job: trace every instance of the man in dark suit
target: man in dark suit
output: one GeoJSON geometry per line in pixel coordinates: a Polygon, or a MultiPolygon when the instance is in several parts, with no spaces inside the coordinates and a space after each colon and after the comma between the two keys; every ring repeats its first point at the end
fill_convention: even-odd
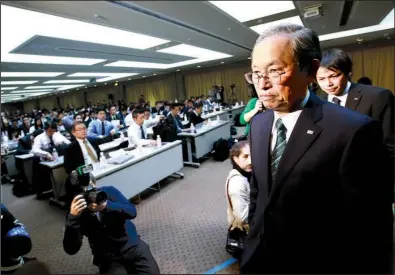
{"type": "Polygon", "coordinates": [[[113,106],[110,108],[110,112],[108,116],[107,115],[107,120],[111,122],[113,120],[119,120],[120,122],[120,127],[118,128],[121,128],[125,126],[124,123],[124,118],[122,114],[119,113],[118,114],[115,106],[113,106]]]}
{"type": "Polygon", "coordinates": [[[69,174],[79,166],[91,164],[100,161],[100,152],[99,145],[113,140],[113,133],[101,139],[91,139],[87,140],[87,130],[85,124],[82,122],[74,122],[72,129],[72,133],[76,140],[70,143],[68,147],[65,149],[64,156],[64,167],[67,173],[69,174]]]}
{"type": "Polygon", "coordinates": [[[202,111],[203,107],[203,103],[200,102],[195,105],[194,111],[190,113],[190,115],[189,119],[190,123],[193,123],[193,125],[196,125],[200,123],[204,122],[204,120],[201,116],[202,111]]]}
{"type": "Polygon", "coordinates": [[[382,130],[379,122],[368,117],[324,101],[306,89],[313,80],[320,65],[321,53],[318,36],[311,30],[291,23],[272,27],[263,32],[255,44],[252,55],[252,73],[245,74],[247,81],[255,85],[259,97],[267,111],[253,117],[249,137],[253,170],[251,182],[249,217],[250,227],[240,265],[242,273],[281,273],[285,274],[306,273],[391,273],[393,217],[391,204],[392,180],[387,172],[388,156],[382,141],[382,130]]]}
{"type": "MultiPolygon", "coordinates": [[[[347,53],[339,49],[332,49],[324,52],[321,63],[316,76],[321,89],[326,93],[323,97],[323,99],[371,117],[381,122],[384,134],[384,140],[391,158],[392,163],[391,168],[394,168],[394,140],[395,136],[394,131],[394,94],[389,90],[384,88],[356,83],[349,81],[352,71],[353,62],[347,53]]],[[[394,174],[393,169],[390,173],[394,174]]]]}

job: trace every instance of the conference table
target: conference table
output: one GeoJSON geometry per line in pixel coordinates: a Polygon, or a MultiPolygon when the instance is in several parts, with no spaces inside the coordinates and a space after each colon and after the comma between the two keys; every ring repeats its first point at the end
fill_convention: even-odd
{"type": "Polygon", "coordinates": [[[194,155],[196,159],[199,159],[211,152],[212,152],[214,142],[221,138],[228,140],[230,136],[230,126],[231,122],[228,120],[225,121],[221,120],[214,120],[198,129],[196,129],[196,133],[184,132],[178,133],[178,136],[182,138],[186,138],[187,143],[188,157],[188,161],[183,164],[188,165],[198,168],[201,164],[193,161],[192,145],[194,142],[194,148],[195,150],[194,155]]]}
{"type": "Polygon", "coordinates": [[[202,114],[201,117],[205,120],[209,120],[207,119],[214,120],[219,120],[217,119],[224,121],[228,121],[229,119],[228,111],[224,109],[223,110],[217,111],[211,112],[213,113],[202,114]]]}
{"type": "Polygon", "coordinates": [[[232,118],[233,118],[237,115],[242,113],[245,107],[245,105],[240,105],[236,106],[233,106],[230,108],[225,109],[227,110],[231,117],[232,118]]]}
{"type": "MultiPolygon", "coordinates": [[[[182,151],[181,140],[168,143],[163,143],[162,147],[152,146],[144,146],[128,151],[121,149],[109,154],[118,155],[128,155],[132,158],[121,164],[99,163],[94,165],[93,175],[96,179],[96,183],[98,187],[105,186],[113,186],[120,190],[127,198],[132,198],[157,183],[160,190],[159,182],[168,177],[184,178],[184,174],[179,172],[183,167],[182,151]]],[[[54,197],[50,199],[50,203],[63,207],[66,205],[61,199],[65,192],[65,182],[67,178],[67,174],[63,166],[63,155],[54,161],[44,161],[39,163],[51,169],[51,180],[53,188],[54,197]]]]}

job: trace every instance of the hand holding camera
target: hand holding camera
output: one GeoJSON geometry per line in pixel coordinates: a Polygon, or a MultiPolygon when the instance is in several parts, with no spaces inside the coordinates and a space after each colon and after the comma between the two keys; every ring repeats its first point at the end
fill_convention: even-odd
{"type": "Polygon", "coordinates": [[[84,195],[77,195],[73,200],[71,205],[70,212],[73,216],[80,216],[83,210],[85,210],[87,206],[87,204],[83,196],[84,195]]]}

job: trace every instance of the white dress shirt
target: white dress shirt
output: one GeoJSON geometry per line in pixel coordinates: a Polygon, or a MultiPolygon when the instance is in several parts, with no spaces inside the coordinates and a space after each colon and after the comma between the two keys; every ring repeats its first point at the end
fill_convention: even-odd
{"type": "MultiPolygon", "coordinates": [[[[76,138],[78,139],[75,140],[77,140],[81,148],[82,153],[84,158],[85,165],[88,165],[94,163],[93,159],[89,156],[88,152],[84,144],[84,140],[76,138]]],[[[87,139],[87,144],[89,148],[90,148],[95,156],[97,160],[98,158],[96,151],[87,139]]]]}
{"type": "MultiPolygon", "coordinates": [[[[272,153],[274,149],[276,144],[277,134],[276,123],[279,118],[281,118],[284,125],[287,130],[286,131],[286,141],[288,144],[288,141],[294,128],[299,117],[303,109],[295,111],[282,116],[281,116],[276,112],[274,112],[274,118],[272,128],[271,149],[272,153]]],[[[303,108],[306,104],[310,96],[310,92],[308,90],[304,99],[301,104],[301,107],[303,108]]]]}
{"type": "MultiPolygon", "coordinates": [[[[32,153],[36,156],[45,157],[48,155],[48,151],[44,151],[50,148],[50,139],[46,132],[45,132],[35,137],[31,152],[32,153]]],[[[62,144],[68,144],[71,142],[58,132],[55,132],[52,137],[54,145],[58,146],[62,144]]]]}
{"type": "Polygon", "coordinates": [[[131,113],[130,113],[125,117],[124,121],[126,126],[130,126],[133,122],[134,124],[134,121],[131,113]]]}
{"type": "MultiPolygon", "coordinates": [[[[141,131],[141,126],[137,124],[133,121],[133,123],[129,126],[128,130],[128,134],[129,146],[133,145],[134,144],[139,146],[140,145],[146,145],[150,144],[151,141],[149,139],[143,139],[141,131]]],[[[159,118],[157,119],[156,119],[144,121],[143,125],[142,125],[145,136],[145,138],[147,138],[147,128],[155,126],[159,122],[159,118]]]]}
{"type": "Polygon", "coordinates": [[[345,107],[346,102],[351,85],[351,83],[352,82],[348,81],[346,87],[343,92],[342,94],[336,96],[332,95],[328,95],[328,101],[332,103],[333,103],[333,98],[335,97],[339,99],[340,101],[340,105],[344,107],[345,107]]]}
{"type": "MultiPolygon", "coordinates": [[[[225,189],[226,187],[232,205],[233,211],[233,215],[241,220],[246,223],[248,222],[248,217],[250,198],[250,185],[248,179],[239,173],[236,169],[232,169],[229,174],[227,179],[225,189]]],[[[231,224],[233,220],[230,205],[228,205],[227,210],[228,223],[231,224]]]]}

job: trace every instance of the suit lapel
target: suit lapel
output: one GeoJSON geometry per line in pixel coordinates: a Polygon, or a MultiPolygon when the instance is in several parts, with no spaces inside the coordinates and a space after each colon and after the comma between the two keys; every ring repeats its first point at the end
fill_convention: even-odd
{"type": "Polygon", "coordinates": [[[270,180],[271,175],[269,167],[270,154],[271,134],[272,127],[273,123],[274,115],[273,111],[268,111],[264,114],[260,114],[256,121],[254,122],[254,126],[256,130],[251,128],[252,140],[253,145],[254,143],[254,148],[251,148],[253,159],[253,163],[259,164],[258,168],[253,170],[258,183],[267,183],[257,187],[266,194],[268,194],[268,190],[271,179],[270,180]],[[256,142],[253,141],[256,140],[256,142]]]}
{"type": "Polygon", "coordinates": [[[269,203],[272,203],[279,195],[288,177],[302,157],[304,156],[307,151],[319,136],[322,130],[316,123],[318,121],[322,118],[322,105],[323,103],[318,97],[311,93],[310,98],[297,121],[297,122],[290,137],[280,161],[277,175],[272,187],[272,191],[270,195],[269,203]]]}
{"type": "Polygon", "coordinates": [[[359,103],[362,97],[362,91],[358,86],[357,84],[353,83],[352,83],[348,94],[345,106],[346,107],[352,110],[356,110],[357,106],[359,103]]]}

